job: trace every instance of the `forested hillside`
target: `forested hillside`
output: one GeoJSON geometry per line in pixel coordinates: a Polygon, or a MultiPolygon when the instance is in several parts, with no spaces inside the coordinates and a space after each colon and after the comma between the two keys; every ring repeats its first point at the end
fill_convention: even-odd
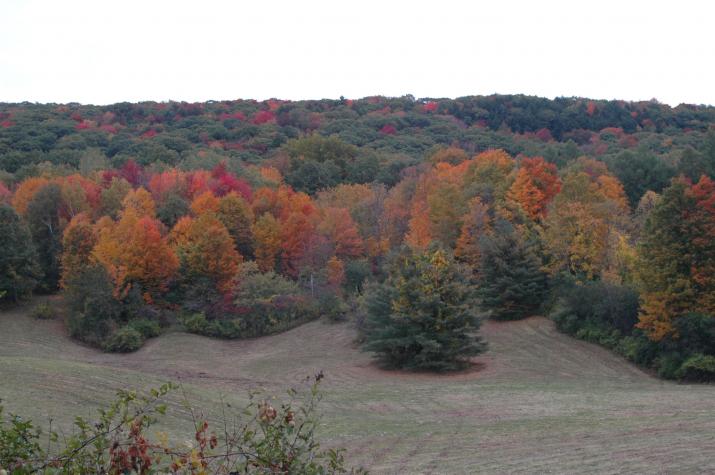
{"type": "MultiPolygon", "coordinates": [[[[176,322],[193,333],[224,338],[252,337],[282,331],[322,315],[333,320],[354,319],[366,346],[386,364],[403,368],[456,369],[484,348],[477,334],[481,319],[514,320],[537,314],[550,315],[560,330],[603,345],[669,378],[704,380],[715,378],[715,129],[715,107],[681,105],[675,109],[658,103],[500,96],[418,100],[409,97],[350,100],[116,104],[111,106],[0,104],[0,229],[0,294],[14,302],[36,292],[64,292],[67,328],[73,337],[109,351],[132,351],[176,322]]],[[[54,308],[37,308],[37,317],[53,317],[54,308]]]]}

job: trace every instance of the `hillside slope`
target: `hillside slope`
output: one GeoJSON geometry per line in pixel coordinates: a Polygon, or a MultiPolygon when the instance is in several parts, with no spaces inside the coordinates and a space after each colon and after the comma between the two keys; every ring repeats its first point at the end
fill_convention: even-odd
{"type": "MultiPolygon", "coordinates": [[[[182,380],[189,399],[216,416],[221,398],[234,405],[244,399],[246,389],[261,386],[276,391],[318,370],[326,371],[324,435],[332,443],[350,446],[351,461],[365,465],[374,473],[537,473],[638,473],[715,471],[715,386],[678,385],[657,380],[601,348],[558,334],[548,320],[537,317],[514,323],[487,323],[483,330],[491,351],[476,360],[475,370],[448,376],[380,371],[353,345],[354,331],[346,324],[311,323],[280,335],[248,341],[219,341],[182,333],[171,333],[151,341],[134,355],[107,355],[67,339],[59,322],[33,321],[23,308],[0,312],[0,397],[9,410],[27,415],[44,424],[52,415],[54,427],[67,428],[74,414],[90,414],[96,404],[109,400],[116,389],[123,386],[148,386],[164,380],[182,380]]],[[[187,425],[186,415],[176,406],[167,428],[175,431],[187,425]]]]}

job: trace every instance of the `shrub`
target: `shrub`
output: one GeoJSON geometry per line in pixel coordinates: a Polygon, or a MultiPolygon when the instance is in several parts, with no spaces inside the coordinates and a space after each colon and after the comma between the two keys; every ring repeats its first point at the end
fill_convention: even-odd
{"type": "Polygon", "coordinates": [[[234,310],[229,314],[224,314],[222,318],[210,319],[210,325],[204,331],[226,338],[255,337],[286,330],[297,324],[320,317],[320,305],[301,293],[297,284],[272,271],[263,273],[259,272],[255,264],[251,262],[241,266],[237,279],[238,283],[235,291],[234,310]]]}
{"type": "Polygon", "coordinates": [[[658,356],[654,362],[654,366],[656,367],[658,376],[667,379],[678,379],[680,368],[684,361],[683,357],[680,353],[674,352],[669,352],[658,356]]]}
{"type": "Polygon", "coordinates": [[[680,379],[696,381],[711,381],[715,380],[715,356],[705,355],[701,353],[690,356],[680,367],[675,374],[680,379]]]}
{"type": "Polygon", "coordinates": [[[570,334],[575,334],[577,329],[589,325],[595,325],[617,330],[622,334],[627,335],[631,333],[635,324],[638,320],[638,294],[632,288],[599,281],[573,285],[569,288],[560,288],[564,295],[551,316],[560,330],[570,334]]]}
{"type": "Polygon", "coordinates": [[[33,318],[45,320],[52,319],[56,318],[56,314],[52,306],[47,303],[42,303],[35,306],[32,311],[31,314],[33,318]]]}
{"type": "Polygon", "coordinates": [[[691,313],[675,319],[675,326],[678,337],[673,343],[692,354],[699,353],[715,355],[715,317],[701,314],[691,313]]]}
{"type": "Polygon", "coordinates": [[[147,339],[159,336],[161,332],[161,329],[159,323],[155,321],[147,319],[137,319],[129,322],[128,326],[136,331],[141,334],[143,338],[147,339]]]}
{"type": "Polygon", "coordinates": [[[317,313],[331,322],[339,322],[344,321],[347,319],[349,308],[343,299],[338,295],[328,292],[318,297],[317,302],[317,313]]]}
{"type": "Polygon", "coordinates": [[[187,332],[205,335],[208,329],[209,323],[206,318],[205,314],[201,313],[194,313],[184,318],[182,322],[187,332]]]}
{"type": "Polygon", "coordinates": [[[659,345],[646,337],[640,330],[638,333],[633,336],[637,342],[634,346],[633,350],[635,354],[633,361],[637,364],[645,366],[653,366],[661,350],[659,345]]]}
{"type": "Polygon", "coordinates": [[[116,352],[123,353],[136,351],[142,346],[145,340],[141,333],[130,326],[125,326],[114,332],[107,340],[104,345],[104,350],[108,352],[116,352]]]}
{"type": "Polygon", "coordinates": [[[239,319],[209,320],[204,313],[196,313],[184,317],[182,321],[187,332],[217,338],[233,339],[245,337],[247,332],[244,329],[243,321],[239,319]]]}

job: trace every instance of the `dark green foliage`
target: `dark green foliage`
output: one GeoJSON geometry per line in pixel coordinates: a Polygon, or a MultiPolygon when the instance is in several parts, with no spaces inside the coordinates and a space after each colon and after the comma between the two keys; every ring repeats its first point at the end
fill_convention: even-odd
{"type": "Polygon", "coordinates": [[[50,304],[46,303],[42,303],[37,305],[32,309],[31,314],[33,318],[45,320],[53,319],[56,317],[56,313],[54,309],[50,304]]]}
{"type": "Polygon", "coordinates": [[[68,280],[64,294],[68,307],[67,325],[71,336],[110,352],[129,352],[139,349],[146,339],[158,336],[161,332],[160,321],[163,315],[157,308],[144,302],[140,291],[136,287],[119,299],[114,293],[114,285],[102,265],[91,265],[68,280]]]}
{"type": "Polygon", "coordinates": [[[157,218],[169,228],[173,227],[179,219],[189,213],[189,204],[179,195],[175,193],[171,193],[166,198],[162,204],[157,208],[157,218]]]}
{"type": "Polygon", "coordinates": [[[678,168],[678,172],[688,177],[693,181],[698,181],[701,175],[706,175],[712,178],[715,177],[715,130],[710,129],[698,151],[692,148],[688,148],[683,151],[678,168]]]}
{"type": "Polygon", "coordinates": [[[114,286],[103,267],[96,265],[88,268],[71,279],[66,286],[65,298],[69,308],[69,313],[67,321],[69,331],[72,336],[93,345],[100,346],[122,319],[124,310],[121,302],[113,297],[114,286]]]}
{"type": "Polygon", "coordinates": [[[161,328],[158,322],[156,321],[144,318],[139,319],[131,320],[127,326],[132,329],[136,330],[145,339],[151,338],[159,336],[161,332],[161,328]]]}
{"type": "Polygon", "coordinates": [[[677,341],[678,345],[683,347],[694,353],[703,353],[711,355],[715,355],[715,316],[692,313],[683,316],[675,320],[675,326],[678,336],[677,341]]]}
{"type": "Polygon", "coordinates": [[[371,167],[361,170],[356,169],[353,164],[358,154],[358,149],[354,146],[344,142],[336,136],[324,137],[318,134],[313,134],[306,137],[289,141],[285,144],[284,149],[291,158],[291,168],[285,177],[286,182],[299,191],[313,193],[321,189],[334,186],[347,180],[348,175],[361,180],[359,182],[370,181],[376,172],[369,169],[374,168],[376,160],[365,157],[365,164],[371,167]]]}
{"type": "Polygon", "coordinates": [[[551,315],[558,329],[577,338],[607,347],[637,364],[655,370],[659,376],[664,378],[697,381],[715,381],[715,318],[707,315],[689,314],[679,317],[675,321],[677,335],[656,342],[649,339],[639,330],[634,330],[633,326],[638,318],[638,294],[628,287],[600,282],[590,282],[582,285],[575,285],[568,289],[560,289],[562,296],[551,315]]]}
{"type": "Polygon", "coordinates": [[[233,294],[234,302],[227,302],[228,297],[215,292],[209,295],[214,285],[191,286],[184,302],[184,308],[187,314],[182,320],[188,332],[227,339],[256,337],[283,331],[317,318],[321,315],[321,306],[319,301],[303,294],[296,283],[274,272],[260,273],[253,261],[242,265],[238,277],[238,285],[233,294]]]}
{"type": "Polygon", "coordinates": [[[324,162],[308,161],[297,159],[293,163],[290,172],[285,177],[286,182],[296,190],[306,192],[311,194],[323,189],[333,187],[341,182],[341,170],[331,159],[324,162]]]}
{"type": "Polygon", "coordinates": [[[103,346],[103,349],[108,352],[114,352],[123,353],[136,351],[143,345],[145,338],[138,330],[128,325],[117,330],[107,339],[103,346]]]}
{"type": "Polygon", "coordinates": [[[529,316],[539,309],[547,292],[547,277],[542,268],[542,263],[536,251],[534,243],[521,236],[514,226],[503,220],[498,220],[494,228],[494,234],[485,236],[480,243],[482,255],[479,271],[480,275],[479,295],[481,299],[480,307],[493,319],[502,320],[514,320],[529,316]]]}
{"type": "Polygon", "coordinates": [[[43,291],[50,292],[57,290],[61,271],[60,266],[62,235],[59,212],[62,201],[62,195],[60,187],[55,184],[49,184],[39,189],[29,203],[25,216],[33,241],[38,251],[38,261],[43,271],[44,275],[40,283],[40,287],[43,291]]]}
{"type": "Polygon", "coordinates": [[[274,272],[259,273],[251,264],[243,266],[239,279],[240,281],[236,291],[234,305],[238,308],[238,312],[242,336],[247,337],[260,336],[289,328],[297,324],[318,317],[320,309],[317,303],[302,294],[297,284],[274,272]]]}
{"type": "Polygon", "coordinates": [[[445,371],[463,368],[468,364],[468,357],[478,355],[486,348],[477,332],[481,322],[475,310],[474,292],[468,272],[454,261],[451,255],[443,250],[436,249],[417,254],[405,249],[388,264],[388,277],[383,284],[372,283],[365,288],[367,318],[363,326],[364,349],[375,353],[380,362],[387,366],[408,369],[445,371]]]}
{"type": "Polygon", "coordinates": [[[347,320],[349,308],[341,296],[334,292],[322,292],[317,298],[316,307],[317,305],[317,312],[321,317],[326,319],[331,322],[339,322],[347,320]]]}
{"type": "Polygon", "coordinates": [[[624,151],[608,162],[609,169],[616,174],[622,185],[632,207],[636,207],[640,199],[646,191],[653,191],[659,193],[669,184],[671,179],[675,174],[675,170],[661,159],[650,153],[624,151]]]}
{"type": "Polygon", "coordinates": [[[0,248],[0,301],[3,297],[17,302],[20,299],[30,294],[41,276],[41,270],[37,262],[37,254],[28,229],[13,209],[8,206],[0,204],[0,234],[2,241],[0,248]]]}
{"type": "Polygon", "coordinates": [[[700,353],[696,353],[683,362],[677,370],[676,375],[679,379],[683,379],[693,381],[711,381],[715,380],[715,356],[711,355],[705,355],[700,353]]]}
{"type": "Polygon", "coordinates": [[[356,260],[349,260],[345,265],[345,282],[344,286],[347,291],[359,293],[362,292],[363,286],[365,282],[372,274],[370,262],[366,259],[358,259],[356,260]]]}
{"type": "Polygon", "coordinates": [[[639,306],[638,293],[631,288],[599,281],[580,284],[573,284],[571,288],[560,288],[561,299],[552,317],[559,329],[564,332],[574,335],[580,329],[587,326],[604,327],[616,330],[624,335],[630,334],[638,319],[638,310],[639,306]]]}

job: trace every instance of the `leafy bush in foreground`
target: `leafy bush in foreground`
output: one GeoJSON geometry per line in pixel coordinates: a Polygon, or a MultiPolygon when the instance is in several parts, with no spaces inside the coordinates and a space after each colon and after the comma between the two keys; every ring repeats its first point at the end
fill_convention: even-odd
{"type": "Polygon", "coordinates": [[[0,471],[16,474],[44,473],[48,474],[73,473],[147,474],[152,473],[297,473],[309,475],[352,473],[366,473],[361,469],[348,470],[345,466],[344,449],[321,449],[315,433],[320,419],[317,409],[321,396],[319,385],[323,377],[322,373],[306,380],[311,386],[305,393],[290,388],[284,401],[276,401],[260,393],[252,393],[249,404],[241,411],[226,415],[220,430],[214,431],[207,420],[189,406],[195,425],[190,441],[172,446],[166,433],[155,432],[152,427],[166,414],[168,394],[178,386],[166,384],[144,396],[134,391],[119,390],[116,400],[108,407],[99,411],[99,418],[93,422],[77,416],[73,435],[60,439],[55,432],[46,437],[28,421],[13,415],[5,418],[0,405],[0,471]],[[46,449],[39,443],[41,437],[51,445],[46,449]]]}

